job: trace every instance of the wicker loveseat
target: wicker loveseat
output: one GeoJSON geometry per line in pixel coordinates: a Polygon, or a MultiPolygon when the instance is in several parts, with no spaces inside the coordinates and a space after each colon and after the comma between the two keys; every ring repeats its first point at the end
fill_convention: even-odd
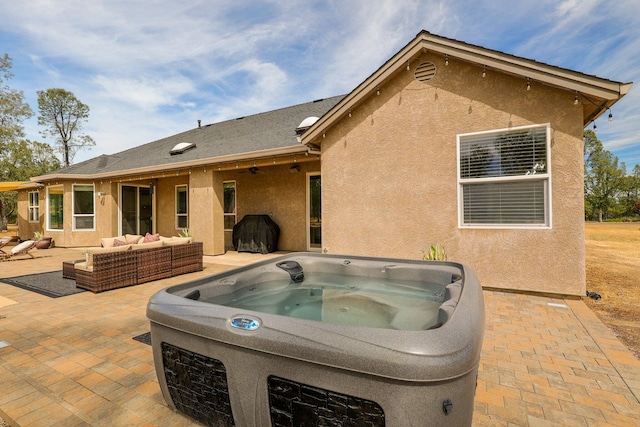
{"type": "Polygon", "coordinates": [[[203,242],[192,242],[190,238],[162,238],[162,240],[149,243],[130,243],[123,245],[88,249],[85,261],[74,264],[76,287],[83,288],[95,293],[118,288],[135,285],[151,281],[203,270],[203,242]]]}

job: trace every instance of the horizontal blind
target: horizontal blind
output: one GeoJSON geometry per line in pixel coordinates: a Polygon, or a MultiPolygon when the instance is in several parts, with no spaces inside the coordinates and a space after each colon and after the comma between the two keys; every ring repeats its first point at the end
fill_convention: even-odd
{"type": "Polygon", "coordinates": [[[94,214],[94,189],[93,185],[73,185],[73,211],[74,215],[83,214],[94,214]]]}
{"type": "Polygon", "coordinates": [[[523,180],[508,182],[474,183],[462,185],[463,195],[463,220],[465,225],[510,224],[529,224],[546,225],[545,210],[545,188],[547,184],[547,179],[537,180],[523,180]]]}
{"type": "Polygon", "coordinates": [[[547,173],[547,159],[546,126],[542,126],[528,129],[503,132],[471,135],[460,137],[460,178],[464,179],[505,177],[547,173]]]}

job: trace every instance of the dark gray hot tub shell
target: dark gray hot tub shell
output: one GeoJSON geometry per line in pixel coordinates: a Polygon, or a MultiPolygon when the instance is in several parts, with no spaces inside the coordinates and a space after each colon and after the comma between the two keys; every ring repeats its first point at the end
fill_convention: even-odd
{"type": "Polygon", "coordinates": [[[473,272],[463,264],[306,253],[294,253],[162,290],[150,299],[147,311],[151,326],[154,359],[161,389],[168,404],[206,425],[262,426],[295,424],[305,417],[326,417],[334,422],[347,414],[364,417],[368,425],[404,426],[433,425],[471,425],[475,387],[484,327],[484,308],[481,288],[473,272]],[[445,297],[438,314],[439,325],[430,330],[406,331],[342,325],[299,319],[209,304],[198,300],[227,293],[240,286],[247,286],[267,276],[290,274],[275,265],[286,261],[297,261],[306,272],[327,270],[338,274],[441,283],[446,286],[445,297]],[[233,327],[234,318],[254,320],[259,326],[255,330],[233,327]],[[223,388],[222,392],[208,391],[212,383],[223,388]],[[193,391],[195,387],[204,387],[204,391],[193,391]]]}

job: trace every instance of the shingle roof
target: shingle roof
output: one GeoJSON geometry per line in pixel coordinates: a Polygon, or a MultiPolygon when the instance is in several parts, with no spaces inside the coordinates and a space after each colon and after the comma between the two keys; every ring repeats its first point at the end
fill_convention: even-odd
{"type": "Polygon", "coordinates": [[[203,126],[196,128],[111,155],[102,155],[39,177],[45,178],[49,175],[69,175],[116,174],[120,171],[125,171],[160,166],[178,165],[185,162],[219,158],[224,156],[239,155],[281,148],[302,146],[297,140],[295,130],[304,119],[311,116],[320,117],[341,100],[345,96],[335,96],[289,107],[203,126]],[[194,143],[196,147],[178,155],[171,155],[170,151],[177,144],[183,142],[194,143]]]}

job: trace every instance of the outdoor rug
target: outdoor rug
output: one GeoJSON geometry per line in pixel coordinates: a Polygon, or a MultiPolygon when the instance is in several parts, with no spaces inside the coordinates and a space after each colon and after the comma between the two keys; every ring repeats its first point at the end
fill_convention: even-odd
{"type": "Polygon", "coordinates": [[[62,277],[62,270],[58,271],[5,278],[0,278],[0,282],[6,283],[16,287],[31,291],[48,297],[55,298],[71,295],[82,292],[86,292],[84,289],[76,288],[76,282],[72,279],[66,279],[62,277]]]}

